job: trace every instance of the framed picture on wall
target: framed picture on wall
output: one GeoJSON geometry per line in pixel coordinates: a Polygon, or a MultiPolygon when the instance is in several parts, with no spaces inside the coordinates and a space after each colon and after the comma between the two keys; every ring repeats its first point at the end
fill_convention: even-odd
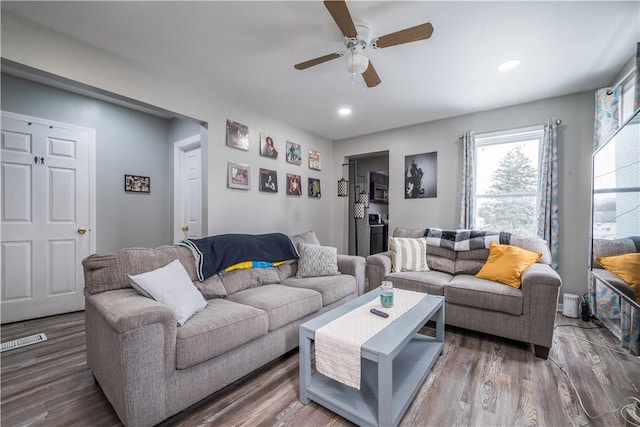
{"type": "Polygon", "coordinates": [[[321,192],[320,179],[312,178],[308,178],[308,197],[313,198],[321,198],[321,192]]]}
{"type": "Polygon", "coordinates": [[[321,169],[321,163],[320,152],[317,151],[309,148],[308,153],[308,158],[309,168],[312,169],[320,171],[321,169]]]}
{"type": "Polygon", "coordinates": [[[290,141],[286,141],[286,161],[291,164],[301,165],[301,145],[290,141]]]}
{"type": "Polygon", "coordinates": [[[124,188],[125,192],[150,193],[150,177],[141,176],[133,175],[125,175],[124,182],[124,188]]]}
{"type": "Polygon", "coordinates": [[[424,198],[433,198],[437,197],[437,152],[431,152],[415,155],[405,156],[405,199],[424,198]]]}
{"type": "Polygon", "coordinates": [[[260,153],[262,156],[274,158],[278,158],[278,152],[276,148],[274,138],[270,135],[264,132],[260,132],[260,146],[261,148],[260,153]]]}
{"type": "Polygon", "coordinates": [[[249,150],[249,133],[248,126],[239,123],[231,120],[227,119],[226,130],[226,145],[235,148],[247,151],[249,150]]]}
{"type": "Polygon", "coordinates": [[[259,170],[259,192],[278,193],[277,171],[261,168],[259,170]]]}
{"type": "Polygon", "coordinates": [[[232,162],[228,162],[228,188],[250,190],[250,168],[248,165],[240,164],[232,162]]]}
{"type": "Polygon", "coordinates": [[[286,174],[287,191],[287,195],[301,196],[302,194],[301,183],[301,179],[300,175],[290,174],[286,174]]]}

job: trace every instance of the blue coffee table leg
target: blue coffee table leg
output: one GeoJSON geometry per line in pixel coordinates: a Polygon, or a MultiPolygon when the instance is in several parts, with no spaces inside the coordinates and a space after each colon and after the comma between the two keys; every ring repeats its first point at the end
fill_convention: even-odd
{"type": "Polygon", "coordinates": [[[378,364],[378,426],[392,426],[392,406],[393,368],[392,370],[393,361],[389,356],[379,355],[378,364]]]}
{"type": "Polygon", "coordinates": [[[306,390],[311,383],[311,356],[310,352],[311,346],[311,339],[306,336],[306,331],[301,331],[299,335],[299,398],[300,402],[306,405],[310,402],[307,396],[306,390]]]}

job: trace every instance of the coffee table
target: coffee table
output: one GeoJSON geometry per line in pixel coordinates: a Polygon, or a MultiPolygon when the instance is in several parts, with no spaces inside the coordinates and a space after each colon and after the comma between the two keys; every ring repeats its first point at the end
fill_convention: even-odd
{"type": "Polygon", "coordinates": [[[397,425],[441,352],[444,339],[444,297],[427,295],[414,307],[398,318],[364,344],[361,349],[361,371],[362,375],[360,390],[350,387],[316,372],[312,372],[311,361],[311,344],[315,337],[315,331],[338,317],[379,297],[381,289],[377,288],[345,304],[300,325],[299,400],[306,405],[312,400],[358,425],[382,426],[397,425]],[[417,333],[432,318],[436,323],[436,338],[417,333]]]}

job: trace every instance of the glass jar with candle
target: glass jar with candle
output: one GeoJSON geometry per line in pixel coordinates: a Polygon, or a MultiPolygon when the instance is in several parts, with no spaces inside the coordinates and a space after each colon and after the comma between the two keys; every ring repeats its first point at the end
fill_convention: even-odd
{"type": "Polygon", "coordinates": [[[382,307],[389,308],[393,307],[394,301],[394,291],[392,282],[388,281],[383,281],[381,284],[382,291],[380,295],[380,299],[382,307]]]}

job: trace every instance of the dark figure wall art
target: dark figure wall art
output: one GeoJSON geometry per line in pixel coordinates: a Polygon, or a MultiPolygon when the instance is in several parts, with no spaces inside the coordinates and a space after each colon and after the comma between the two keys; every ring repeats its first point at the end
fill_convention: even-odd
{"type": "Polygon", "coordinates": [[[437,197],[437,152],[432,152],[408,156],[405,156],[405,199],[422,198],[433,198],[437,197]]]}

